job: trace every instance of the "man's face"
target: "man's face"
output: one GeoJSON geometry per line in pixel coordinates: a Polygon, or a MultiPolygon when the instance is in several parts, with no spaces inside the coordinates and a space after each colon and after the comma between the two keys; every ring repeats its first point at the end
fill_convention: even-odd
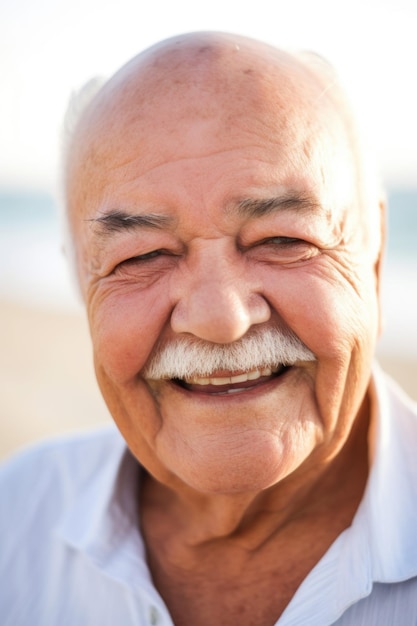
{"type": "MultiPolygon", "coordinates": [[[[117,117],[117,131],[109,125],[89,143],[95,147],[78,169],[77,178],[69,193],[81,280],[90,323],[97,377],[104,397],[115,420],[133,453],[156,478],[179,489],[186,485],[205,493],[231,493],[262,490],[295,471],[308,473],[338,454],[359,411],[367,385],[378,322],[376,262],[366,246],[367,235],[357,198],[354,167],[342,124],[335,114],[304,105],[302,91],[294,89],[282,99],[277,93],[263,94],[261,103],[229,102],[214,93],[197,96],[179,91],[176,98],[154,100],[151,111],[117,117]],[[301,359],[286,369],[276,362],[271,369],[244,367],[231,371],[222,366],[206,375],[191,375],[185,380],[146,377],[146,369],[157,350],[182,338],[233,348],[242,339],[270,328],[292,333],[315,355],[316,360],[301,359]]],[[[205,356],[192,352],[201,365],[205,356]]]]}

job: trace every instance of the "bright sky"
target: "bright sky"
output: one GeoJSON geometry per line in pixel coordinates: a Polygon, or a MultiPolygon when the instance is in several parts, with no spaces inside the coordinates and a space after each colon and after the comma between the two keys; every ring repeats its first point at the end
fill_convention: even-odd
{"type": "Polygon", "coordinates": [[[108,75],[142,49],[159,40],[182,32],[200,30],[222,30],[252,36],[283,47],[312,49],[327,57],[338,69],[375,142],[382,172],[386,182],[417,184],[417,99],[416,76],[417,48],[417,2],[411,0],[220,0],[151,0],[0,0],[0,185],[51,186],[56,179],[60,125],[70,93],[94,75],[108,75]]]}

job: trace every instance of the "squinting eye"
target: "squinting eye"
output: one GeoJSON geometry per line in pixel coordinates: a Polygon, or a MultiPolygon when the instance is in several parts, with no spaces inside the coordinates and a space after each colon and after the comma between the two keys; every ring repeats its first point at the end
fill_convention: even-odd
{"type": "Polygon", "coordinates": [[[159,257],[163,257],[170,254],[162,249],[157,249],[143,254],[134,256],[126,259],[118,263],[112,271],[116,273],[125,272],[134,272],[141,271],[141,269],[148,271],[153,264],[152,262],[159,257]]]}
{"type": "Polygon", "coordinates": [[[152,259],[161,255],[162,254],[164,254],[164,250],[160,250],[158,249],[144,254],[135,256],[125,260],[120,263],[119,265],[123,265],[130,264],[139,263],[142,261],[146,261],[152,259]]]}
{"type": "Polygon", "coordinates": [[[254,253],[259,253],[264,260],[273,263],[292,264],[305,261],[311,258],[317,254],[319,250],[315,245],[302,239],[284,236],[268,237],[260,241],[252,248],[254,253]]]}
{"type": "Polygon", "coordinates": [[[310,244],[305,241],[301,239],[289,237],[282,236],[273,237],[262,240],[258,245],[275,247],[279,249],[290,249],[300,247],[308,247],[310,244]]]}
{"type": "Polygon", "coordinates": [[[280,236],[282,237],[275,237],[265,240],[265,243],[277,244],[284,245],[288,245],[306,243],[301,240],[296,238],[284,237],[280,236]]]}

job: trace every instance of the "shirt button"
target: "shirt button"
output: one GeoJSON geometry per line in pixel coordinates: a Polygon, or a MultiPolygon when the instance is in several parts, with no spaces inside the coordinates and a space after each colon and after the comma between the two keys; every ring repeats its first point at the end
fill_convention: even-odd
{"type": "Polygon", "coordinates": [[[149,611],[149,619],[151,626],[157,626],[157,625],[159,621],[159,615],[158,611],[155,606],[150,606],[149,611]]]}

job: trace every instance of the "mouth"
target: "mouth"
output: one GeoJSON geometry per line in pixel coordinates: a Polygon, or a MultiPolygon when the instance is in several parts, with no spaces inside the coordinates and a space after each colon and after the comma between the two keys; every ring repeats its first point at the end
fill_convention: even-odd
{"type": "Polygon", "coordinates": [[[246,372],[224,375],[213,375],[209,377],[195,377],[184,379],[171,379],[172,383],[188,391],[213,395],[221,395],[241,393],[245,392],[270,382],[275,379],[281,376],[291,368],[288,366],[281,365],[274,368],[267,367],[246,372]]]}

